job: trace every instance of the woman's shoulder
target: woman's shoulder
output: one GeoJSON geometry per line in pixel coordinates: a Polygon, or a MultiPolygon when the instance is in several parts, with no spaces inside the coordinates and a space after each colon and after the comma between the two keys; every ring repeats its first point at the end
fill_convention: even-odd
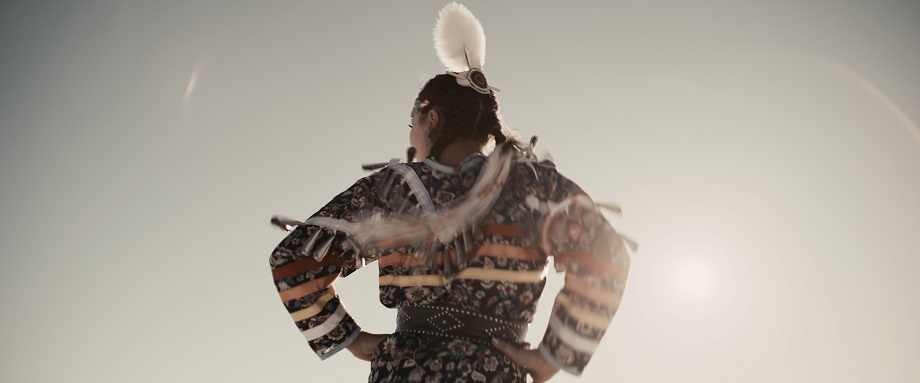
{"type": "Polygon", "coordinates": [[[521,160],[516,163],[516,174],[525,181],[534,182],[551,181],[560,178],[564,178],[553,161],[547,159],[543,160],[521,160]]]}
{"type": "Polygon", "coordinates": [[[519,161],[516,168],[516,180],[519,185],[533,190],[534,193],[541,194],[546,198],[551,199],[561,198],[565,195],[578,194],[584,193],[574,182],[561,173],[554,162],[550,160],[540,160],[538,161],[519,161]]]}

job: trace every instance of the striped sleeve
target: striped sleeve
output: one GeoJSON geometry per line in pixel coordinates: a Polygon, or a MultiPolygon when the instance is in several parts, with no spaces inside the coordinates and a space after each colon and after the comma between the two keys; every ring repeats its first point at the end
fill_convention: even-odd
{"type": "Polygon", "coordinates": [[[593,202],[585,194],[576,194],[561,201],[545,218],[541,238],[544,251],[553,256],[556,270],[565,273],[565,285],[555,298],[549,324],[539,347],[540,352],[557,367],[575,375],[581,375],[598,346],[619,306],[626,282],[630,260],[627,248],[631,243],[614,231],[593,202]]]}
{"type": "Polygon", "coordinates": [[[377,173],[360,180],[347,190],[337,196],[303,224],[296,227],[273,251],[270,258],[273,279],[281,300],[296,326],[313,351],[322,359],[326,359],[349,345],[359,334],[361,329],[347,311],[333,287],[333,282],[340,276],[346,276],[364,265],[369,260],[362,256],[351,236],[350,230],[356,217],[380,208],[380,204],[376,201],[374,183],[379,177],[377,173]]]}

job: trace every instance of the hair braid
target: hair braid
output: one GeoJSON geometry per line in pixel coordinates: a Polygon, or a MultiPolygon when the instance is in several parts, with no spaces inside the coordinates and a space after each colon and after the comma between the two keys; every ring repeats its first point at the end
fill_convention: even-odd
{"type": "Polygon", "coordinates": [[[484,98],[484,108],[485,113],[483,113],[476,131],[483,138],[482,142],[487,142],[490,134],[494,139],[497,145],[501,145],[506,141],[506,137],[502,131],[502,125],[499,116],[499,108],[497,100],[493,94],[490,94],[484,98]]]}

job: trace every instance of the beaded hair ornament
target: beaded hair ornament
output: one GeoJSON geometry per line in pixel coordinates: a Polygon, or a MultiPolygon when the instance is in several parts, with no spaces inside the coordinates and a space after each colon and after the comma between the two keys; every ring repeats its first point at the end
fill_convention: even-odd
{"type": "Polygon", "coordinates": [[[460,85],[472,88],[480,93],[485,94],[501,90],[489,85],[482,70],[485,60],[485,47],[486,39],[482,25],[476,17],[464,6],[455,2],[451,2],[440,11],[434,30],[434,43],[437,54],[443,65],[449,69],[447,73],[455,77],[460,85]]]}

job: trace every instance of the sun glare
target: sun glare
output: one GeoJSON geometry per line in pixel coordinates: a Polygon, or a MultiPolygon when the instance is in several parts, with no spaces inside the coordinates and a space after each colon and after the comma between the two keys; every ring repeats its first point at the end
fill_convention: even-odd
{"type": "Polygon", "coordinates": [[[711,263],[699,257],[695,257],[682,260],[675,265],[671,279],[672,283],[672,287],[677,295],[682,298],[689,301],[699,301],[709,298],[713,296],[717,286],[716,274],[711,263]]]}
{"type": "Polygon", "coordinates": [[[667,283],[663,285],[667,295],[677,299],[681,306],[708,306],[725,297],[726,289],[732,289],[724,283],[728,281],[725,261],[727,257],[731,253],[729,244],[711,233],[703,231],[678,232],[663,243],[664,247],[660,250],[664,256],[664,269],[667,283]]]}

